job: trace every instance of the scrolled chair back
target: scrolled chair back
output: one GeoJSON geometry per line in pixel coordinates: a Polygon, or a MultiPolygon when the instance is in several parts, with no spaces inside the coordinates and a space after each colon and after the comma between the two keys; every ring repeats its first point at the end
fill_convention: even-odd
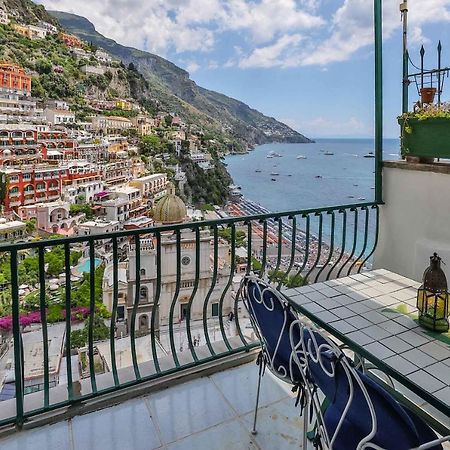
{"type": "Polygon", "coordinates": [[[417,416],[404,408],[385,390],[360,370],[355,367],[351,359],[342,351],[340,347],[321,331],[300,320],[290,323],[290,345],[293,350],[293,361],[304,375],[305,379],[306,404],[311,416],[315,417],[315,435],[314,442],[317,448],[333,450],[354,450],[373,449],[378,450],[443,449],[433,430],[417,416]]]}
{"type": "Polygon", "coordinates": [[[301,382],[303,377],[297,364],[293,364],[293,356],[289,333],[292,324],[298,320],[298,315],[292,310],[285,296],[267,282],[253,275],[248,275],[243,278],[240,291],[243,302],[249,314],[252,325],[261,342],[263,362],[279,378],[294,385],[301,382]]]}

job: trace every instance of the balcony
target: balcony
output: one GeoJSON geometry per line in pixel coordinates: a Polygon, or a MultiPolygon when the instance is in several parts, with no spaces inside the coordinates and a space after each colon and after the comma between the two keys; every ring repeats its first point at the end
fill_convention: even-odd
{"type": "Polygon", "coordinates": [[[269,374],[264,378],[264,390],[259,411],[261,430],[257,436],[251,436],[252,414],[255,402],[255,389],[247,389],[247,386],[255,386],[257,381],[257,366],[252,363],[173,386],[168,389],[125,402],[117,406],[75,418],[68,422],[64,422],[30,431],[0,441],[3,450],[17,449],[44,448],[51,450],[70,447],[72,432],[74,448],[110,448],[157,449],[161,448],[180,449],[239,449],[245,447],[266,450],[299,448],[301,440],[298,428],[301,420],[289,389],[269,374]],[[177,428],[173,427],[173,417],[177,417],[177,428]]]}
{"type": "Polygon", "coordinates": [[[60,198],[60,195],[58,194],[49,194],[47,198],[49,199],[47,200],[56,200],[60,198]]]}
{"type": "Polygon", "coordinates": [[[26,198],[23,203],[25,204],[23,205],[27,205],[34,204],[35,202],[34,198],[28,198],[28,199],[26,198]]]}
{"type": "MultiPolygon", "coordinates": [[[[345,351],[335,360],[359,371],[419,415],[442,436],[450,431],[449,341],[422,330],[416,323],[415,297],[421,273],[432,249],[441,249],[449,257],[450,211],[430,194],[446,190],[441,198],[447,198],[450,170],[440,174],[434,167],[382,165],[381,115],[381,69],[375,79],[377,104],[376,129],[375,202],[264,214],[105,233],[0,246],[0,253],[8,265],[12,316],[1,320],[11,342],[1,359],[12,363],[12,369],[0,366],[4,383],[1,393],[0,424],[6,428],[0,448],[68,448],[241,449],[278,449],[299,448],[302,444],[302,426],[309,409],[300,416],[290,384],[284,384],[267,372],[263,380],[257,435],[251,434],[258,368],[252,363],[261,348],[244,306],[239,281],[246,274],[270,281],[273,291],[283,293],[283,312],[289,311],[314,330],[345,345],[345,351]],[[33,310],[25,315],[22,311],[25,281],[36,289],[33,310]],[[21,255],[30,253],[37,256],[38,273],[25,272],[21,255]],[[63,264],[56,264],[59,274],[57,281],[45,265],[60,261],[63,255],[63,264]],[[72,251],[82,249],[89,256],[75,263],[72,251]],[[23,432],[7,436],[14,426],[23,432]],[[419,174],[437,172],[425,179],[419,174]],[[51,428],[38,427],[53,421],[51,428]],[[419,220],[418,210],[428,220],[419,220]],[[46,307],[50,296],[52,309],[46,307]]],[[[375,0],[377,70],[381,52],[381,1],[375,0]]],[[[382,429],[393,435],[398,431],[394,426],[382,429]]]]}
{"type": "MultiPolygon", "coordinates": [[[[3,386],[0,424],[26,427],[38,425],[51,410],[55,421],[71,418],[70,426],[64,421],[51,426],[56,445],[66,441],[70,427],[76,449],[99,441],[106,445],[131,435],[120,432],[132,416],[139,427],[133,437],[136,441],[167,448],[207,448],[207,442],[217,442],[217,448],[240,448],[236,442],[259,448],[298,448],[301,436],[301,422],[289,386],[267,375],[260,410],[260,434],[250,435],[257,366],[247,364],[257,356],[259,345],[240,297],[235,277],[249,272],[269,279],[292,297],[294,308],[327,329],[322,315],[309,317],[310,310],[297,300],[300,293],[318,291],[307,303],[335,289],[329,280],[342,279],[342,289],[348,289],[347,283],[354,283],[357,291],[370,288],[372,257],[378,248],[380,206],[375,203],[362,204],[239,217],[70,238],[6,245],[0,249],[11,260],[12,312],[11,346],[3,360],[13,360],[13,370],[7,378],[14,381],[3,386]],[[101,298],[96,297],[100,284],[73,278],[70,265],[62,268],[59,324],[48,324],[45,307],[21,318],[19,285],[23,284],[18,253],[30,249],[37,253],[40,267],[36,282],[38,302],[50,293],[50,278],[44,267],[46,255],[57,246],[63,246],[64,260],[70,262],[72,248],[87,245],[89,256],[77,273],[89,272],[94,282],[99,269],[104,270],[101,298]],[[109,249],[111,263],[104,266],[96,253],[102,248],[109,249]],[[176,267],[168,263],[166,249],[174,247],[176,267]],[[84,292],[89,307],[77,307],[79,292],[84,292]],[[110,311],[111,318],[100,319],[100,304],[110,311]],[[245,257],[236,258],[237,245],[245,248],[245,257]],[[101,409],[131,398],[135,400],[105,410],[101,409]],[[82,343],[75,330],[86,329],[82,343]],[[244,241],[237,242],[238,231],[245,233],[244,241]],[[69,348],[77,349],[70,358],[65,357],[69,348]],[[102,338],[98,334],[99,320],[102,325],[102,338]],[[17,395],[6,397],[12,387],[17,395]],[[232,310],[235,316],[233,322],[227,317],[232,310]],[[189,267],[193,276],[182,275],[189,267]],[[22,330],[18,323],[27,323],[22,330]]],[[[441,430],[450,420],[394,378],[396,390],[440,423],[441,430]]],[[[1,445],[23,445],[32,438],[34,444],[49,434],[43,428],[8,437],[1,445]]]]}

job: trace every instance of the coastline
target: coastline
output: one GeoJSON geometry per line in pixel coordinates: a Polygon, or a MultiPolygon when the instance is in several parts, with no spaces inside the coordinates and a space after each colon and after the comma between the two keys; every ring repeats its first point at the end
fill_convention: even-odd
{"type": "MultiPolygon", "coordinates": [[[[266,239],[267,245],[267,263],[269,271],[275,269],[285,271],[291,267],[290,273],[306,275],[313,277],[322,271],[324,278],[328,278],[331,274],[346,266],[354,268],[353,272],[357,272],[359,268],[357,259],[347,252],[338,247],[332,247],[324,237],[320,238],[315,234],[296,227],[294,244],[292,237],[294,230],[288,220],[282,220],[282,238],[281,251],[279,255],[279,235],[278,222],[268,218],[266,239]],[[295,244],[294,258],[292,261],[292,252],[295,244]]],[[[227,213],[235,217],[242,217],[261,214],[270,214],[270,210],[251,200],[241,197],[240,201],[228,206],[227,213]]],[[[253,223],[252,228],[252,248],[254,257],[262,257],[262,243],[264,239],[263,227],[262,223],[253,223]]]]}

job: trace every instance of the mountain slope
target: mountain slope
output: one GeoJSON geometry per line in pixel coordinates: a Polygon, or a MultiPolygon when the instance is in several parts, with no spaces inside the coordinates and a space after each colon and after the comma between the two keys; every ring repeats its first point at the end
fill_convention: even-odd
{"type": "Polygon", "coordinates": [[[242,102],[210,90],[202,88],[189,78],[189,73],[170,62],[156,55],[133,48],[124,46],[104,36],[97,32],[94,25],[86,19],[77,15],[54,11],[49,11],[60,23],[63,27],[75,35],[104,49],[127,65],[131,63],[142,73],[148,82],[152,94],[161,106],[186,118],[192,115],[203,124],[218,125],[239,141],[248,145],[276,142],[306,143],[311,141],[307,138],[286,125],[251,108],[242,102]]]}

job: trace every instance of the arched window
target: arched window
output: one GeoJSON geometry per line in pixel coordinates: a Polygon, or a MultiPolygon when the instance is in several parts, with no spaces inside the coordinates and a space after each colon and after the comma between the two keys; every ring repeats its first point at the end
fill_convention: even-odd
{"type": "Polygon", "coordinates": [[[145,314],[144,314],[140,316],[139,321],[139,331],[142,332],[148,331],[149,325],[149,320],[147,315],[145,314]]]}
{"type": "Polygon", "coordinates": [[[145,269],[141,269],[140,271],[140,275],[143,276],[147,275],[146,274],[146,270],[145,269]]]}
{"type": "Polygon", "coordinates": [[[140,288],[140,300],[144,302],[148,301],[148,288],[144,286],[140,288]]]}

